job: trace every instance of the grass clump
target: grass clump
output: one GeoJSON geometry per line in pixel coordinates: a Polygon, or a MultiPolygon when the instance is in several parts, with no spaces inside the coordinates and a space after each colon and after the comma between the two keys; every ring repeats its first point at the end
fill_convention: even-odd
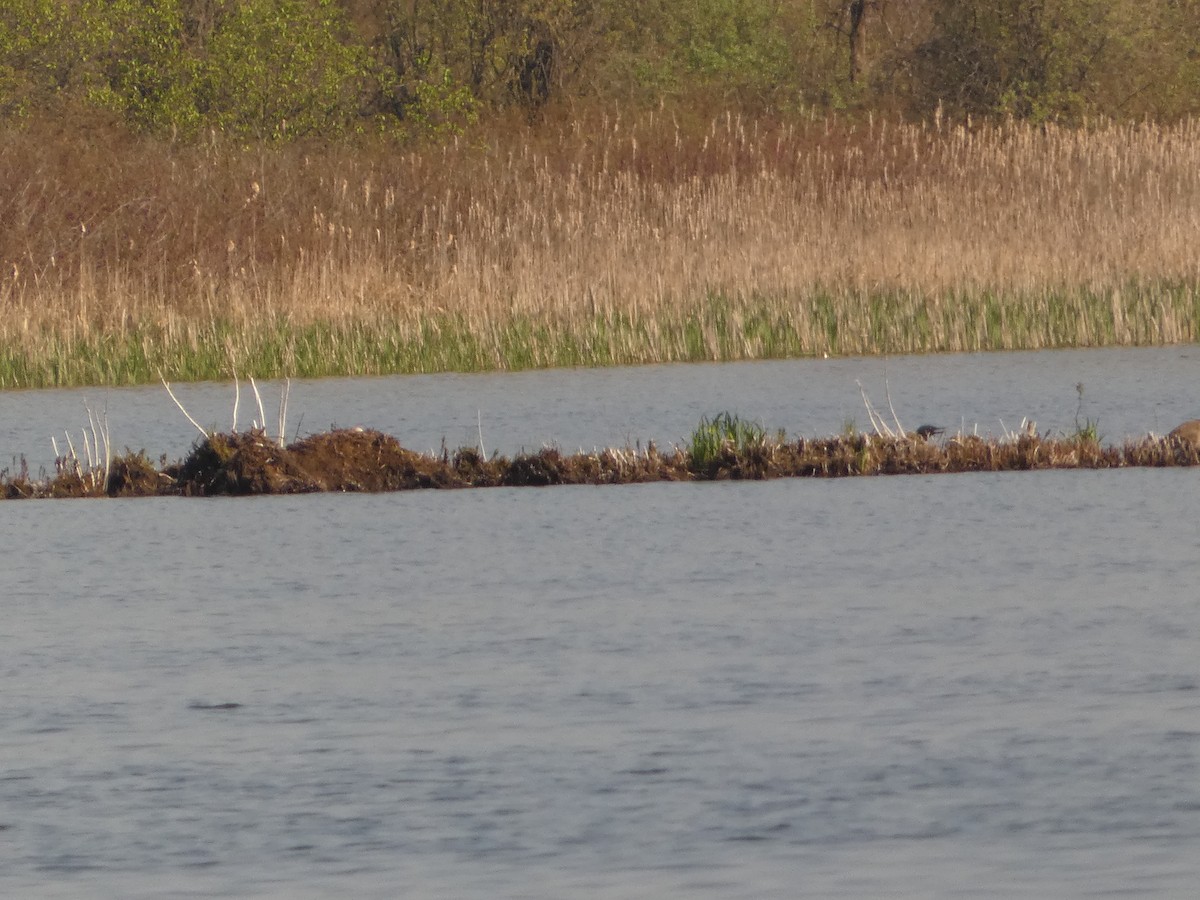
{"type": "Polygon", "coordinates": [[[689,470],[699,476],[712,478],[724,471],[735,477],[744,477],[748,469],[757,472],[760,478],[770,454],[771,444],[762,426],[742,419],[728,412],[722,412],[711,418],[703,417],[691,436],[686,449],[689,470]]]}

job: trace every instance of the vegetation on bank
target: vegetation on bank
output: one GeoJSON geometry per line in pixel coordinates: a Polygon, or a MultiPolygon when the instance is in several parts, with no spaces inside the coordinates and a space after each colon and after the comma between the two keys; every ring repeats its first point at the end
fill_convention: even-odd
{"type": "Polygon", "coordinates": [[[263,379],[450,372],[792,358],[835,354],[860,355],[1174,343],[1195,340],[1200,332],[1200,300],[1195,290],[1178,284],[1137,285],[1128,290],[1060,296],[969,294],[927,298],[915,293],[821,295],[796,301],[713,297],[691,306],[657,309],[636,320],[626,311],[566,321],[515,316],[502,321],[475,323],[463,316],[428,316],[413,324],[394,321],[256,325],[217,321],[201,327],[182,325],[177,331],[132,328],[123,334],[94,333],[76,338],[47,337],[0,347],[0,386],[22,388],[96,384],[125,385],[152,383],[161,376],[180,381],[228,380],[232,371],[263,379]]]}
{"type": "Polygon", "coordinates": [[[1193,238],[1200,230],[1200,101],[1200,4],[1173,0],[803,0],[782,5],[771,0],[446,0],[8,0],[0,15],[0,388],[228,377],[229,373],[306,376],[825,355],[1160,343],[1195,340],[1200,323],[1200,280],[1193,238]]]}
{"type": "Polygon", "coordinates": [[[785,434],[768,435],[761,427],[724,413],[701,422],[687,446],[661,453],[655,445],[567,455],[552,447],[510,459],[469,447],[426,455],[403,448],[394,438],[376,431],[338,430],[312,435],[285,446],[262,430],[205,434],[185,460],[156,467],[142,452],[110,456],[107,426],[91,420],[92,442],[85,437],[86,464],[72,451],[59,459],[55,476],[34,480],[26,470],[0,472],[0,499],[32,498],[249,495],[324,492],[375,492],[433,488],[621,484],[668,481],[758,480],[785,477],[835,477],[1055,469],[1200,466],[1200,422],[1187,423],[1166,437],[1149,436],[1117,447],[1101,445],[1091,430],[1057,438],[1035,434],[1032,428],[996,439],[960,433],[941,441],[880,427],[878,434],[847,433],[837,437],[788,440],[785,434]]]}
{"type": "Polygon", "coordinates": [[[771,112],[870,110],[923,118],[941,110],[951,117],[997,115],[1040,121],[1076,121],[1086,116],[1168,120],[1200,111],[1200,60],[1194,52],[1200,30],[1200,5],[1182,0],[796,0],[439,0],[7,0],[0,9],[0,118],[103,111],[140,132],[191,140],[212,130],[267,142],[362,133],[437,136],[453,134],[508,108],[532,115],[554,104],[616,104],[627,110],[667,104],[711,110],[720,106],[771,112]]]}
{"type": "Polygon", "coordinates": [[[702,124],[652,112],[633,119],[599,113],[403,150],[387,140],[358,146],[303,144],[247,150],[221,142],[186,147],[100,130],[85,137],[56,125],[0,130],[0,387],[15,387],[229,377],[231,370],[257,376],[299,376],[853,354],[1166,343],[1195,340],[1200,326],[1200,259],[1193,250],[1200,223],[1200,123],[1099,125],[1080,130],[1015,122],[967,127],[878,121],[745,119],[731,113],[702,124]]]}

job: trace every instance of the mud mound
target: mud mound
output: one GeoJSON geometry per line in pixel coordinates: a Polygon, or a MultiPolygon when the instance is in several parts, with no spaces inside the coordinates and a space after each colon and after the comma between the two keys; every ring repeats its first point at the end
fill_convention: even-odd
{"type": "Polygon", "coordinates": [[[178,481],[174,492],[190,496],[274,494],[334,491],[339,492],[374,492],[437,487],[455,487],[463,484],[446,462],[405,449],[396,439],[379,431],[337,430],[314,435],[283,448],[258,430],[243,434],[215,434],[200,443],[176,470],[166,472],[178,481]]]}
{"type": "Polygon", "coordinates": [[[292,451],[280,447],[259,430],[245,433],[214,434],[200,442],[179,466],[169,468],[166,473],[176,481],[176,492],[188,496],[279,494],[308,492],[322,490],[296,463],[292,451]]]}
{"type": "Polygon", "coordinates": [[[111,497],[124,497],[147,496],[172,492],[173,484],[170,478],[160,473],[146,456],[144,452],[134,453],[127,451],[124,455],[114,458],[111,463],[106,493],[111,497]]]}
{"type": "Polygon", "coordinates": [[[306,475],[315,490],[351,492],[375,492],[422,488],[458,487],[464,484],[447,462],[406,449],[393,437],[374,430],[342,429],[311,436],[290,446],[287,451],[297,468],[306,475]]]}
{"type": "Polygon", "coordinates": [[[501,483],[505,486],[543,486],[563,484],[565,467],[561,454],[557,449],[547,448],[534,455],[522,455],[512,460],[502,478],[501,483]]]}

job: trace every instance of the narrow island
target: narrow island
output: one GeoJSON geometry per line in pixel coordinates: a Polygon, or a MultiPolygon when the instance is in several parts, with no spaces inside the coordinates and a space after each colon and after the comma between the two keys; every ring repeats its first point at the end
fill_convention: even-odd
{"type": "Polygon", "coordinates": [[[874,434],[854,431],[823,438],[788,438],[782,431],[772,434],[755,424],[726,413],[703,419],[685,444],[661,452],[655,444],[566,454],[553,446],[510,458],[471,447],[424,454],[403,447],[396,438],[375,430],[340,429],[314,434],[286,445],[257,426],[247,431],[213,432],[198,440],[184,460],[156,465],[142,452],[108,455],[106,435],[94,426],[85,462],[72,452],[57,459],[55,474],[34,478],[24,469],[0,472],[0,498],[163,497],[241,496],[330,492],[385,492],[422,489],[759,480],[793,477],[831,478],[856,476],[1076,469],[1195,466],[1200,463],[1200,420],[1187,421],[1165,436],[1149,435],[1117,445],[1101,445],[1092,426],[1058,437],[1039,435],[1031,422],[1018,433],[987,437],[964,433],[946,435],[928,425],[911,433],[891,428],[873,416],[874,434]]]}

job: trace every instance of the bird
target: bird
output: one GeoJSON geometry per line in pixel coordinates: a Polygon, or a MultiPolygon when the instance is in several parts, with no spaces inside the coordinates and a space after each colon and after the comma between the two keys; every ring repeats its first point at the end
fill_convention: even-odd
{"type": "Polygon", "coordinates": [[[923,439],[927,440],[931,437],[944,433],[944,428],[928,424],[924,424],[916,429],[916,434],[923,439]]]}
{"type": "Polygon", "coordinates": [[[1200,419],[1194,419],[1183,422],[1170,432],[1168,438],[1175,438],[1185,443],[1189,443],[1195,447],[1200,448],[1200,419]]]}

